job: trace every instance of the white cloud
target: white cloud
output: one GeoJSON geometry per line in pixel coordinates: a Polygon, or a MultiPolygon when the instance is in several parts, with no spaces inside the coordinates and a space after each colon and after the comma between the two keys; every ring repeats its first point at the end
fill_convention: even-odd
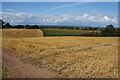
{"type": "Polygon", "coordinates": [[[44,15],[36,15],[28,13],[19,13],[5,12],[1,12],[0,14],[3,14],[3,19],[5,22],[9,22],[11,24],[33,24],[48,25],[73,25],[88,26],[94,26],[99,27],[97,26],[102,26],[102,27],[107,25],[108,24],[112,24],[116,26],[117,26],[118,22],[116,17],[112,17],[100,14],[99,15],[95,14],[97,15],[87,14],[68,14],[54,15],[50,15],[44,16],[46,15],[42,16],[44,15]]]}
{"type": "Polygon", "coordinates": [[[5,11],[9,11],[12,12],[16,10],[11,9],[5,9],[5,11]]]}
{"type": "Polygon", "coordinates": [[[106,20],[110,20],[111,19],[107,16],[102,17],[106,20]]]}
{"type": "Polygon", "coordinates": [[[77,2],[75,3],[67,4],[55,7],[51,8],[45,11],[48,11],[55,10],[68,7],[76,6],[82,4],[87,4],[83,2],[81,3],[82,2],[77,2]]]}

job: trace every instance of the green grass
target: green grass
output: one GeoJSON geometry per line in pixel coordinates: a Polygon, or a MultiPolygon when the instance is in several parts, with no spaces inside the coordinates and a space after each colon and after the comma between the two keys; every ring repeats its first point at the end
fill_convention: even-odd
{"type": "Polygon", "coordinates": [[[59,29],[52,29],[54,28],[50,29],[48,28],[46,29],[42,29],[43,33],[44,31],[44,36],[79,36],[85,33],[90,32],[92,31],[86,30],[73,30],[59,29]]]}

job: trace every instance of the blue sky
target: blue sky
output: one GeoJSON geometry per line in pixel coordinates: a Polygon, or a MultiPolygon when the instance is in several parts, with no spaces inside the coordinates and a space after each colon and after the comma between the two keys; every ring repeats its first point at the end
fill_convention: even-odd
{"type": "Polygon", "coordinates": [[[107,25],[108,24],[115,24],[113,25],[117,26],[118,4],[117,2],[3,2],[2,4],[3,12],[2,10],[3,15],[3,19],[6,21],[11,23],[12,24],[33,24],[50,25],[71,25],[88,26],[101,26],[103,27],[107,25]]]}
{"type": "Polygon", "coordinates": [[[3,2],[119,2],[119,0],[3,0],[3,2]]]}

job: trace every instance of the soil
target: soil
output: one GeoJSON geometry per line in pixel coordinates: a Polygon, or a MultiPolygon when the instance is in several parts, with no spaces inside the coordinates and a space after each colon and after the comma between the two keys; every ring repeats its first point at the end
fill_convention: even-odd
{"type": "Polygon", "coordinates": [[[10,78],[55,78],[57,75],[57,73],[51,71],[46,69],[40,68],[37,66],[27,63],[25,63],[21,60],[19,59],[21,58],[17,57],[13,54],[11,53],[13,52],[11,52],[6,49],[2,49],[2,54],[3,58],[2,56],[3,61],[2,59],[3,63],[3,65],[6,69],[7,68],[10,78]]]}

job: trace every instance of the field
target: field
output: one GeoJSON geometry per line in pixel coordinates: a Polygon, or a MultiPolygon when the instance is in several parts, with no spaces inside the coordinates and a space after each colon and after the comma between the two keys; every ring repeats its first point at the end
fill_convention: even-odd
{"type": "Polygon", "coordinates": [[[42,29],[43,31],[45,36],[79,36],[85,33],[92,32],[94,31],[90,30],[92,31],[88,30],[71,30],[61,29],[57,29],[51,28],[53,29],[48,28],[50,29],[42,29]]]}
{"type": "MultiPolygon", "coordinates": [[[[10,38],[8,34],[7,36],[7,31],[3,30],[3,47],[13,52],[14,53],[10,53],[20,57],[19,58],[23,61],[23,62],[32,64],[37,66],[41,68],[47,69],[52,71],[58,73],[58,76],[55,77],[66,78],[109,78],[117,78],[118,76],[118,38],[116,37],[71,37],[67,36],[61,37],[43,37],[19,38],[10,38]]],[[[12,31],[11,32],[10,34],[19,35],[12,31]]]]}
{"type": "Polygon", "coordinates": [[[25,38],[38,37],[42,37],[43,35],[42,31],[35,29],[2,29],[2,37],[5,38],[25,38]]]}

